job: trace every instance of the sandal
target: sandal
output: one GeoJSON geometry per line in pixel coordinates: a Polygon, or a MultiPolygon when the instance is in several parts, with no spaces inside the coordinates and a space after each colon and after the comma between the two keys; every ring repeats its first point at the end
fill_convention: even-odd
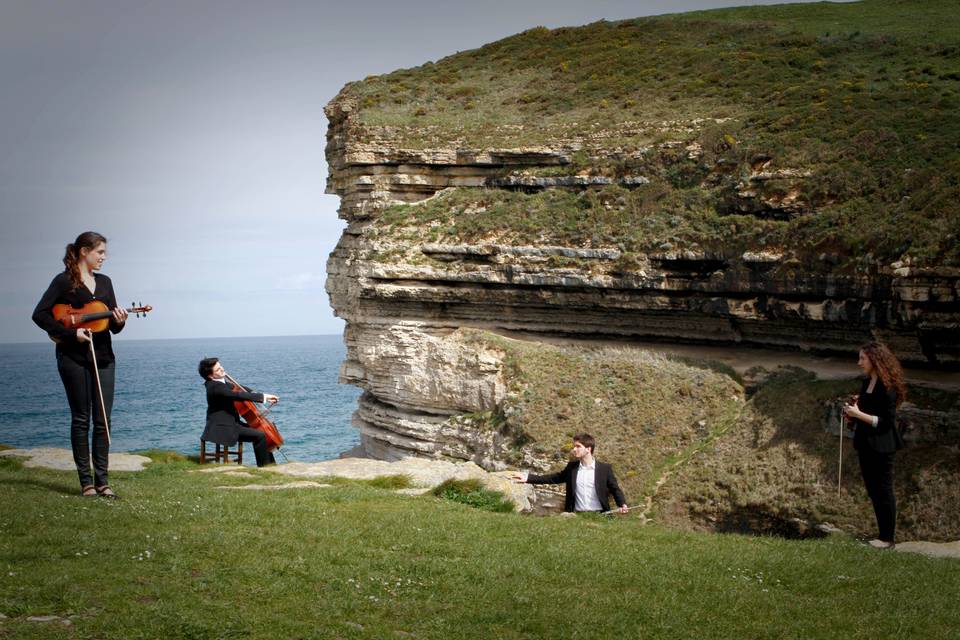
{"type": "Polygon", "coordinates": [[[94,485],[84,485],[81,489],[81,495],[84,497],[95,497],[98,493],[96,490],[94,485]]]}
{"type": "Polygon", "coordinates": [[[109,485],[105,485],[100,487],[96,487],[96,493],[101,497],[112,499],[119,499],[119,496],[111,489],[109,485]]]}

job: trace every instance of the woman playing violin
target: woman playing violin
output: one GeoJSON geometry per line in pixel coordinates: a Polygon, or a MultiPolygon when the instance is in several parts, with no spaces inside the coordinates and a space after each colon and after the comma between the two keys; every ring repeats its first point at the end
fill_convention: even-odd
{"type": "Polygon", "coordinates": [[[57,343],[56,352],[57,365],[71,411],[71,444],[83,496],[117,497],[108,484],[109,439],[107,431],[114,393],[115,361],[110,333],[118,333],[123,329],[128,315],[125,309],[118,307],[110,278],[98,272],[106,257],[106,238],[98,233],[89,231],[80,234],[73,243],[67,245],[63,261],[66,269],[55,276],[34,310],[32,320],[57,343]],[[107,331],[92,332],[84,328],[68,328],[54,317],[54,305],[62,304],[77,308],[98,300],[112,311],[107,331]],[[89,437],[91,417],[93,421],[92,448],[89,437]],[[98,394],[102,394],[103,402],[101,407],[98,394]],[[93,476],[90,469],[92,452],[93,476]],[[97,377],[101,387],[97,390],[97,377]]]}
{"type": "Polygon", "coordinates": [[[257,393],[245,387],[236,386],[227,381],[227,374],[217,358],[205,358],[199,362],[198,371],[204,382],[208,406],[206,424],[202,439],[209,442],[231,446],[239,441],[252,442],[258,468],[275,462],[267,441],[267,436],[263,431],[252,428],[241,422],[239,412],[235,405],[236,401],[247,401],[259,403],[275,403],[280,400],[276,395],[265,393],[257,393]]]}

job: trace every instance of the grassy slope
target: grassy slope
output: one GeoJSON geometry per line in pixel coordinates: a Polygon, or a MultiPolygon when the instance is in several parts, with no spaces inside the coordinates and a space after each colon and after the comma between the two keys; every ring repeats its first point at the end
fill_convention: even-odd
{"type": "Polygon", "coordinates": [[[949,637],[960,624],[953,596],[960,588],[956,562],[874,551],[844,539],[803,542],[676,532],[638,524],[634,518],[537,518],[484,512],[429,497],[407,498],[364,485],[340,484],[329,489],[269,493],[217,491],[215,484],[243,482],[188,472],[192,463],[157,464],[138,474],[115,473],[114,483],[126,499],[117,503],[77,497],[74,473],[24,469],[8,458],[0,461],[0,603],[0,638],[390,638],[512,638],[593,636],[662,638],[799,637],[949,637]],[[72,627],[25,621],[26,615],[70,616],[72,627]]]}
{"type": "MultiPolygon", "coordinates": [[[[786,370],[772,376],[751,399],[742,422],[711,447],[682,466],[672,476],[658,504],[660,517],[664,522],[731,531],[768,528],[790,533],[789,519],[798,517],[818,522],[825,521],[862,536],[874,536],[874,516],[862,482],[856,454],[849,439],[845,443],[842,493],[837,493],[838,438],[824,433],[822,423],[827,404],[859,390],[858,381],[816,381],[809,372],[786,370]]],[[[956,540],[960,535],[960,504],[958,442],[950,446],[911,446],[897,454],[895,487],[898,501],[898,534],[900,539],[956,540]]],[[[911,400],[921,407],[942,406],[942,401],[921,389],[911,389],[911,400]]],[[[957,402],[956,394],[949,394],[948,404],[957,402]]]]}
{"type": "Polygon", "coordinates": [[[466,338],[503,351],[509,396],[502,409],[500,428],[510,431],[521,443],[528,443],[539,459],[551,460],[556,468],[567,460],[573,435],[586,430],[598,439],[597,457],[613,464],[631,505],[652,489],[664,465],[736,421],[742,402],[742,387],[721,373],[667,359],[661,355],[635,350],[557,346],[503,339],[483,331],[465,330],[466,338]]]}
{"type": "MultiPolygon", "coordinates": [[[[432,63],[347,85],[342,94],[356,98],[362,123],[393,126],[392,135],[407,146],[511,147],[580,138],[586,147],[583,157],[575,158],[573,172],[647,175],[653,182],[633,195],[615,189],[607,190],[622,215],[613,220],[608,207],[577,201],[575,211],[598,231],[589,237],[546,224],[542,240],[600,244],[627,243],[627,250],[644,250],[663,242],[723,249],[710,239],[725,228],[753,244],[793,252],[799,261],[812,262],[821,252],[834,253],[852,268],[908,257],[926,264],[958,264],[960,227],[960,153],[956,145],[960,130],[960,14],[949,0],[918,2],[869,0],[859,3],[741,8],[550,30],[539,28],[432,63]],[[795,187],[816,212],[791,221],[760,221],[751,216],[730,215],[730,196],[753,163],[771,157],[768,169],[799,168],[812,172],[804,181],[770,180],[761,189],[763,196],[777,196],[795,187]],[[728,119],[691,135],[670,122],[696,117],[728,119]],[[690,160],[683,149],[657,146],[667,140],[701,143],[703,158],[690,160]],[[653,230],[642,238],[629,231],[651,217],[653,230]],[[596,150],[620,148],[619,157],[597,159],[596,150]]],[[[436,214],[448,239],[475,240],[483,234],[462,210],[436,214]]],[[[511,213],[517,204],[488,208],[494,229],[504,235],[524,235],[524,221],[511,213]]],[[[526,208],[547,213],[569,211],[570,203],[530,199],[526,208]]],[[[514,194],[482,197],[510,201],[514,194]]]]}
{"type": "MultiPolygon", "coordinates": [[[[793,518],[831,523],[854,535],[868,537],[874,533],[873,513],[863,488],[855,452],[847,440],[843,492],[836,497],[838,440],[823,430],[827,405],[858,390],[858,380],[819,381],[807,371],[787,369],[773,374],[746,403],[741,384],[721,364],[672,360],[658,354],[635,349],[549,345],[506,339],[478,330],[461,330],[466,339],[502,351],[509,394],[498,416],[485,415],[489,427],[511,434],[524,449],[558,469],[568,457],[572,434],[587,430],[598,438],[598,457],[614,466],[631,505],[641,504],[646,496],[655,494],[653,516],[659,521],[676,526],[725,531],[771,531],[795,536],[805,531],[789,523],[793,518]]],[[[953,540],[960,537],[960,460],[956,442],[906,448],[897,457],[898,530],[901,540],[953,540]]],[[[910,402],[921,408],[956,412],[960,405],[959,394],[912,388],[910,402]]],[[[520,454],[508,462],[521,466],[520,454]]]]}

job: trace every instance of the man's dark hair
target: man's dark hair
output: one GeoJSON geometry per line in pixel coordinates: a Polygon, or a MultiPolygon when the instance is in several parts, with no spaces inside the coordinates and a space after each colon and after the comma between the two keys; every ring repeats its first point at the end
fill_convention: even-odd
{"type": "Polygon", "coordinates": [[[573,442],[578,442],[589,449],[592,455],[594,453],[595,443],[595,439],[591,434],[585,433],[581,433],[573,436],[573,442]]]}
{"type": "Polygon", "coordinates": [[[199,363],[198,368],[199,375],[205,380],[209,378],[215,366],[219,361],[217,357],[203,358],[199,363]]]}

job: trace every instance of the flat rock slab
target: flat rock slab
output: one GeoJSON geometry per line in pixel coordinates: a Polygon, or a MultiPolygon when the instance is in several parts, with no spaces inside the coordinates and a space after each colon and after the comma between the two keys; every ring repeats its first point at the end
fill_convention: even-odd
{"type": "Polygon", "coordinates": [[[234,477],[255,477],[255,474],[245,470],[245,467],[237,466],[217,465],[219,466],[208,466],[189,472],[194,473],[217,473],[234,477]]]}
{"type": "Polygon", "coordinates": [[[435,486],[450,478],[463,479],[484,477],[488,473],[472,462],[453,463],[449,461],[421,458],[409,457],[397,461],[391,462],[366,458],[346,458],[312,463],[294,462],[269,467],[270,472],[300,477],[339,477],[358,480],[370,480],[380,477],[402,475],[409,477],[412,484],[416,486],[429,487],[435,486]]]}
{"type": "MultiPolygon", "coordinates": [[[[76,471],[72,450],[57,448],[31,448],[29,449],[12,449],[0,451],[0,457],[7,456],[24,457],[28,459],[22,463],[26,467],[34,467],[70,471],[76,471]]],[[[149,457],[134,454],[110,452],[109,457],[109,471],[142,471],[147,463],[152,462],[149,457]]]]}
{"type": "Polygon", "coordinates": [[[270,491],[305,488],[325,488],[333,486],[326,483],[321,483],[310,481],[295,481],[290,483],[269,485],[261,484],[255,484],[228,486],[217,486],[216,489],[229,490],[243,490],[270,491]]]}
{"type": "MultiPolygon", "coordinates": [[[[472,462],[454,462],[425,458],[408,457],[391,462],[366,458],[345,458],[313,463],[296,462],[270,466],[270,472],[300,477],[338,477],[361,480],[366,480],[387,476],[405,475],[409,478],[412,485],[421,493],[450,479],[463,480],[477,478],[486,488],[504,493],[520,510],[529,510],[535,494],[531,485],[514,483],[509,479],[513,472],[488,472],[472,462]]],[[[403,493],[415,493],[405,489],[403,493]]]]}
{"type": "Polygon", "coordinates": [[[39,622],[44,623],[57,622],[65,626],[71,626],[72,622],[68,619],[53,615],[41,615],[39,616],[30,616],[26,618],[27,621],[32,622],[39,622]]]}
{"type": "Polygon", "coordinates": [[[960,558],[960,541],[940,543],[921,541],[910,541],[896,544],[894,550],[899,552],[916,553],[922,554],[931,557],[937,557],[960,558]]]}

